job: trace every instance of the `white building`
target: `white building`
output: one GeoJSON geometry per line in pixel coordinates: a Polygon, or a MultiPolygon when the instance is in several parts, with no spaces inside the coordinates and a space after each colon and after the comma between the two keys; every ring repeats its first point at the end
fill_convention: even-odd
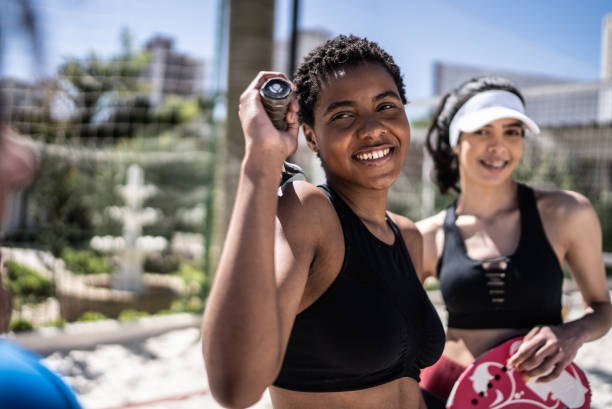
{"type": "Polygon", "coordinates": [[[203,77],[204,65],[203,61],[185,55],[173,50],[173,40],[168,37],[157,35],[149,40],[146,44],[145,49],[151,53],[151,62],[145,70],[143,76],[150,84],[149,98],[152,106],[156,107],[161,105],[166,97],[170,95],[177,95],[183,97],[200,96],[203,91],[203,77]]]}

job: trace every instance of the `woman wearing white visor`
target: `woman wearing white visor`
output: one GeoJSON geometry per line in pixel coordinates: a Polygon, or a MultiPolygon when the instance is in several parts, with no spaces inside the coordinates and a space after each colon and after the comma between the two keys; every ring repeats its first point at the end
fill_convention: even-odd
{"type": "Polygon", "coordinates": [[[507,364],[542,383],[556,378],[572,360],[583,343],[603,336],[612,325],[612,308],[607,288],[601,248],[601,227],[597,216],[588,199],[578,193],[566,191],[540,191],[515,182],[511,177],[522,156],[524,133],[537,134],[540,128],[525,115],[522,95],[511,83],[501,77],[480,77],[467,82],[445,96],[434,115],[427,137],[427,146],[435,165],[435,182],[443,194],[452,189],[459,193],[457,201],[447,209],[416,224],[424,237],[423,280],[428,276],[437,276],[448,312],[447,339],[442,359],[421,374],[421,387],[445,401],[454,383],[463,370],[482,354],[509,338],[524,335],[524,342],[507,364]],[[564,324],[561,313],[563,266],[566,261],[585,302],[585,314],[579,319],[564,324]]]}

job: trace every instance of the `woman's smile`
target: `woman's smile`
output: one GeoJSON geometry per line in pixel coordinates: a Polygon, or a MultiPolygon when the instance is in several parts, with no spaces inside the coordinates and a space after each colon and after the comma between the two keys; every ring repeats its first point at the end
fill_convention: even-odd
{"type": "Polygon", "coordinates": [[[386,146],[381,147],[380,146],[367,149],[361,150],[352,157],[359,162],[370,166],[375,165],[373,166],[380,165],[388,161],[391,157],[394,151],[393,147],[386,146]]]}
{"type": "Polygon", "coordinates": [[[480,158],[479,163],[489,171],[498,172],[503,170],[508,166],[509,162],[509,161],[505,160],[493,159],[481,159],[480,158]]]}

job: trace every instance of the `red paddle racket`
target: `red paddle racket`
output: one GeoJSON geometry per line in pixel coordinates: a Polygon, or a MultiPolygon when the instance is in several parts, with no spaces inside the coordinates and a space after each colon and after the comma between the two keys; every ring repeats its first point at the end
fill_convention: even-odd
{"type": "Polygon", "coordinates": [[[490,350],[465,370],[455,383],[447,402],[447,409],[481,409],[485,408],[492,409],[569,409],[589,409],[591,394],[588,382],[583,372],[573,363],[566,367],[560,376],[556,379],[546,383],[537,383],[535,378],[523,378],[522,374],[506,366],[507,359],[517,350],[521,343],[522,337],[518,337],[510,340],[490,350]]]}

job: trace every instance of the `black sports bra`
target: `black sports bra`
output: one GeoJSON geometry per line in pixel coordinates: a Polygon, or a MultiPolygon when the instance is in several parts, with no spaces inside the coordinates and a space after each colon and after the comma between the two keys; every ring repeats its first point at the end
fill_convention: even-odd
{"type": "Polygon", "coordinates": [[[456,203],[447,209],[444,224],[444,245],[443,252],[438,264],[438,275],[441,290],[448,312],[448,327],[470,329],[501,328],[528,328],[538,325],[554,325],[562,323],[561,302],[563,273],[557,257],[545,234],[539,214],[533,189],[519,183],[518,188],[518,198],[521,234],[517,248],[513,255],[485,261],[473,260],[467,255],[461,235],[456,225],[456,203]]]}
{"type": "Polygon", "coordinates": [[[325,392],[365,389],[403,377],[411,377],[419,381],[420,368],[434,364],[441,354],[445,339],[442,325],[435,310],[417,277],[405,244],[397,226],[387,217],[387,222],[394,232],[395,240],[392,246],[377,239],[339,196],[327,186],[320,186],[335,207],[341,223],[345,244],[345,254],[341,270],[329,288],[310,306],[296,316],[280,373],[274,385],[283,388],[300,391],[325,392]]]}

